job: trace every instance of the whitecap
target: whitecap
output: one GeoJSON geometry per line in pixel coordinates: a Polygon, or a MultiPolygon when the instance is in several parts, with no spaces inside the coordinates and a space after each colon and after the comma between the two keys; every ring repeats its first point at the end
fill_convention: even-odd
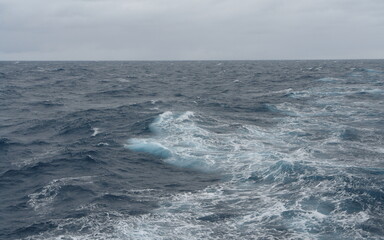
{"type": "Polygon", "coordinates": [[[42,214],[46,214],[51,210],[50,205],[53,203],[61,188],[66,185],[73,184],[81,185],[88,184],[92,182],[92,176],[84,176],[80,177],[72,177],[56,179],[53,180],[39,191],[28,195],[29,199],[27,203],[31,207],[36,211],[42,214]]]}
{"type": "Polygon", "coordinates": [[[100,129],[98,128],[92,128],[93,132],[94,131],[92,135],[91,136],[93,137],[99,134],[100,133],[100,129]]]}
{"type": "Polygon", "coordinates": [[[168,158],[172,156],[171,151],[159,143],[158,142],[154,142],[143,139],[130,139],[128,144],[125,145],[125,147],[133,151],[139,152],[143,152],[151,154],[155,156],[161,157],[164,158],[168,158]]]}
{"type": "Polygon", "coordinates": [[[127,83],[132,82],[128,79],[124,78],[116,78],[115,80],[122,83],[127,83]]]}
{"type": "Polygon", "coordinates": [[[96,145],[98,146],[109,146],[109,143],[103,142],[101,142],[96,145]]]}
{"type": "Polygon", "coordinates": [[[331,77],[324,77],[326,78],[322,78],[318,79],[318,81],[327,82],[339,82],[343,80],[343,79],[331,77]]]}

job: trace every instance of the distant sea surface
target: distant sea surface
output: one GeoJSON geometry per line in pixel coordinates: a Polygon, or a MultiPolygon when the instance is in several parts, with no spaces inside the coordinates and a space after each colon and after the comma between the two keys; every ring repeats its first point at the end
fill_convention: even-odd
{"type": "Polygon", "coordinates": [[[384,239],[384,60],[334,61],[241,61],[147,62],[0,62],[0,239],[117,239],[170,239],[384,239]]]}

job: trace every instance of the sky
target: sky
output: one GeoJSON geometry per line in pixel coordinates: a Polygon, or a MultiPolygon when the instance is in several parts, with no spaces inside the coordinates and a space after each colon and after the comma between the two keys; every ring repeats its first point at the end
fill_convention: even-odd
{"type": "Polygon", "coordinates": [[[0,0],[0,60],[255,60],[308,59],[384,59],[384,0],[0,0]]]}

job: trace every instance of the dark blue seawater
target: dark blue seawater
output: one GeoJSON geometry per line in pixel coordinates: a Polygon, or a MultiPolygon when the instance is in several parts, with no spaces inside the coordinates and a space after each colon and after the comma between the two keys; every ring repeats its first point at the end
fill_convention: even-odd
{"type": "Polygon", "coordinates": [[[0,62],[0,239],[274,239],[384,239],[384,60],[357,61],[274,61],[132,62],[0,62]]]}

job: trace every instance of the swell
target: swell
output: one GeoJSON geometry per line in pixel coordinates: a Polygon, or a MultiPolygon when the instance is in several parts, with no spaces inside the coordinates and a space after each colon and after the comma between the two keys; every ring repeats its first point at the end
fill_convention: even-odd
{"type": "Polygon", "coordinates": [[[363,61],[305,61],[241,62],[214,62],[72,63],[23,63],[4,66],[1,85],[5,102],[0,144],[2,170],[0,174],[2,213],[5,220],[1,228],[0,238],[9,239],[246,239],[380,239],[383,234],[383,153],[382,114],[383,78],[381,62],[363,61]]]}

